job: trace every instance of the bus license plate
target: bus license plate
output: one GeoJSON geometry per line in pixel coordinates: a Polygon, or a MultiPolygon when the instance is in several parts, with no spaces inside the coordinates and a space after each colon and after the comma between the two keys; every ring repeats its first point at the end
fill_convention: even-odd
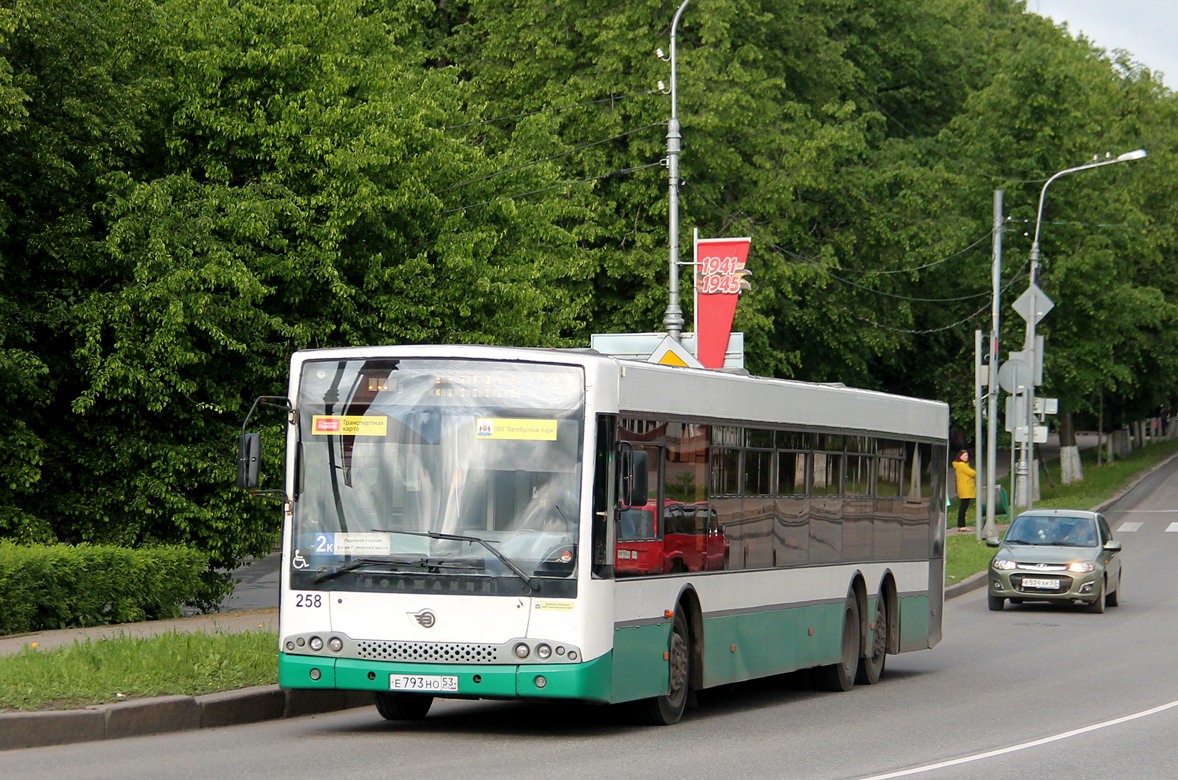
{"type": "Polygon", "coordinates": [[[425,693],[436,692],[458,692],[458,677],[453,675],[395,675],[390,675],[390,690],[421,692],[425,693]]]}
{"type": "Polygon", "coordinates": [[[1023,589],[1042,589],[1057,590],[1059,587],[1059,580],[1055,579],[1029,578],[1025,577],[1022,582],[1023,589]]]}

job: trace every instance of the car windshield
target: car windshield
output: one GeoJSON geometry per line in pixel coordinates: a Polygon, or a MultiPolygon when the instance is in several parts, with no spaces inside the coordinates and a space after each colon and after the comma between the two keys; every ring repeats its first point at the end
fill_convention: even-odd
{"type": "Polygon", "coordinates": [[[1094,519],[1088,518],[1024,515],[1016,518],[1005,536],[1007,543],[1018,544],[1053,546],[1096,547],[1098,538],[1094,519]]]}

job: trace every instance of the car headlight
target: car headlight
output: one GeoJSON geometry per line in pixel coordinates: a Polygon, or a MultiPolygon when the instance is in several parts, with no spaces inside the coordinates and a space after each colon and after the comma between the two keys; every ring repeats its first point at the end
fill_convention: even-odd
{"type": "Polygon", "coordinates": [[[1072,573],[1089,573],[1095,570],[1095,564],[1091,562],[1074,562],[1068,565],[1068,571],[1072,573]]]}
{"type": "Polygon", "coordinates": [[[1015,561],[1006,559],[995,559],[992,564],[995,569],[1002,570],[1011,570],[1016,568],[1016,564],[1015,561]]]}

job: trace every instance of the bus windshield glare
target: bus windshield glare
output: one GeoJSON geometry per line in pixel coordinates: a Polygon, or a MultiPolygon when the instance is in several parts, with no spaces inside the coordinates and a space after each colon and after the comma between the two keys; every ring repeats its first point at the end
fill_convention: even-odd
{"type": "Polygon", "coordinates": [[[482,361],[406,359],[311,361],[304,366],[298,393],[299,445],[292,550],[294,569],[323,578],[369,567],[390,572],[516,577],[572,577],[576,553],[584,403],[584,372],[578,367],[482,361]]]}

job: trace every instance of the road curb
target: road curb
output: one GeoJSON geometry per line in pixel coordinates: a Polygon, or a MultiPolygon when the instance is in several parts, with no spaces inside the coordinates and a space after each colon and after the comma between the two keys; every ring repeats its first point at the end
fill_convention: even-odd
{"type": "Polygon", "coordinates": [[[311,715],[373,705],[372,694],[367,692],[288,690],[273,685],[195,696],[168,696],[99,705],[73,710],[0,713],[0,750],[8,750],[114,739],[205,728],[212,728],[311,715]]]}
{"type": "Polygon", "coordinates": [[[950,585],[945,588],[945,598],[950,599],[973,591],[985,585],[987,572],[983,571],[970,576],[960,582],[950,585]]]}

